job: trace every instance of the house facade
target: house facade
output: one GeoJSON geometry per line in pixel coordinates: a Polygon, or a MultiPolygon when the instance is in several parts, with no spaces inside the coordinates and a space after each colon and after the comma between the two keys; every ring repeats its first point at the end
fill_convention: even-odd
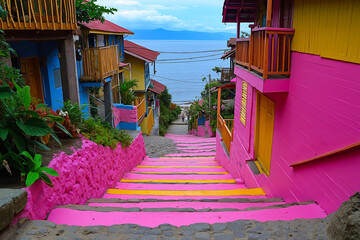
{"type": "Polygon", "coordinates": [[[0,20],[0,28],[4,30],[6,39],[17,54],[12,54],[8,62],[9,66],[20,69],[26,84],[31,87],[31,95],[40,102],[44,102],[55,110],[60,108],[63,101],[70,99],[73,102],[79,102],[79,95],[76,68],[74,42],[79,38],[76,34],[77,27],[76,16],[70,12],[75,12],[75,0],[60,0],[58,4],[51,9],[47,0],[42,0],[36,1],[32,0],[22,4],[18,4],[13,1],[7,1],[3,6],[8,13],[7,17],[0,20]]]}
{"type": "Polygon", "coordinates": [[[233,176],[244,179],[247,187],[262,187],[268,196],[280,197],[289,202],[296,201],[315,201],[329,214],[336,210],[343,202],[360,189],[360,160],[359,140],[360,136],[360,84],[360,35],[351,29],[360,21],[360,2],[351,0],[340,1],[282,0],[255,1],[225,0],[223,10],[223,23],[238,23],[238,34],[234,72],[236,76],[236,95],[234,129],[231,138],[227,142],[231,148],[228,152],[224,146],[225,141],[219,131],[217,138],[217,153],[216,157],[233,176]],[[252,36],[248,39],[239,38],[240,22],[249,22],[252,36]]]}

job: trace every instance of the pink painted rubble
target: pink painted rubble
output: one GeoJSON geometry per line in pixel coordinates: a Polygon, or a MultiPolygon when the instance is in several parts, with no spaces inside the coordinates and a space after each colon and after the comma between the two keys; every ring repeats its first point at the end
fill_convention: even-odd
{"type": "Polygon", "coordinates": [[[54,168],[59,174],[59,177],[51,177],[54,186],[52,189],[42,182],[38,181],[31,186],[26,188],[28,192],[28,200],[25,208],[15,219],[13,223],[16,223],[18,219],[26,217],[32,220],[43,220],[52,209],[57,206],[69,204],[84,204],[88,199],[102,197],[108,188],[114,187],[117,182],[122,178],[124,174],[140,163],[146,155],[145,150],[144,143],[141,133],[133,141],[132,145],[128,148],[124,149],[120,145],[114,150],[109,147],[104,147],[86,139],[82,139],[82,148],[75,151],[72,155],[67,155],[63,152],[54,157],[48,167],[54,168]]]}

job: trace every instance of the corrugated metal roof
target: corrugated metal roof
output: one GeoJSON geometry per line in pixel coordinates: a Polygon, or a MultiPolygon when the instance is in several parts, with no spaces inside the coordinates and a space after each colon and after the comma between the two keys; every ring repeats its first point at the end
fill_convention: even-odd
{"type": "Polygon", "coordinates": [[[139,45],[127,40],[124,41],[125,53],[126,53],[136,57],[142,58],[144,60],[148,62],[152,62],[156,60],[157,57],[160,53],[149,49],[139,45]]]}

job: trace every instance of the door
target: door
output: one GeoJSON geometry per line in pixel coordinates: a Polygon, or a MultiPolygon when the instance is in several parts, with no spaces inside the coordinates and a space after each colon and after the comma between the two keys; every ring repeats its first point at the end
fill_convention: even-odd
{"type": "Polygon", "coordinates": [[[42,102],[44,102],[43,91],[40,68],[39,59],[38,57],[29,57],[25,58],[21,58],[21,70],[24,75],[25,80],[26,84],[30,86],[31,97],[34,98],[38,99],[42,102]]]}
{"type": "Polygon", "coordinates": [[[274,102],[262,94],[258,92],[257,95],[257,106],[256,127],[255,150],[255,158],[259,161],[261,165],[263,170],[268,177],[270,173],[271,157],[273,136],[274,120],[275,106],[274,102]]]}
{"type": "Polygon", "coordinates": [[[293,9],[294,0],[283,0],[281,1],[280,20],[280,27],[283,28],[292,28],[293,9]]]}

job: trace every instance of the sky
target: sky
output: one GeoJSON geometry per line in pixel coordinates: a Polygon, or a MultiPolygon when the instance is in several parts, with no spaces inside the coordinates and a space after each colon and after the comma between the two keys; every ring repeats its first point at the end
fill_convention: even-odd
{"type": "Polygon", "coordinates": [[[207,32],[223,32],[236,33],[236,25],[232,23],[225,25],[222,21],[222,14],[223,0],[97,0],[98,5],[117,8],[119,10],[113,15],[106,15],[106,19],[130,30],[139,29],[156,29],[161,28],[169,30],[183,30],[207,32]]]}

